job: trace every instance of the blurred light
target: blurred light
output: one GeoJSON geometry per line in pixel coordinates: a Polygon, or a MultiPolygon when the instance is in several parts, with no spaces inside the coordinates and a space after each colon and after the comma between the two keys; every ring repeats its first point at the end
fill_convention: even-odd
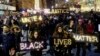
{"type": "Polygon", "coordinates": [[[20,12],[23,14],[26,12],[24,11],[20,12]]]}
{"type": "Polygon", "coordinates": [[[61,45],[59,46],[63,45],[63,47],[67,47],[67,45],[71,45],[72,44],[72,40],[70,39],[64,39],[56,38],[54,39],[53,40],[53,45],[54,43],[55,47],[59,47],[57,46],[61,45]]]}
{"type": "Polygon", "coordinates": [[[27,12],[30,12],[29,8],[28,10],[27,8],[27,12]]]}
{"type": "Polygon", "coordinates": [[[43,48],[44,46],[43,47],[44,41],[39,41],[41,42],[33,42],[35,43],[31,42],[33,43],[30,42],[29,44],[25,43],[20,43],[20,50],[28,50],[33,49],[37,50],[43,48]]]}
{"type": "Polygon", "coordinates": [[[41,12],[43,10],[39,9],[36,9],[36,12],[41,12]]]}
{"type": "Polygon", "coordinates": [[[27,12],[31,13],[33,11],[31,9],[27,9],[27,12]]]}
{"type": "Polygon", "coordinates": [[[98,42],[98,37],[97,36],[89,35],[83,35],[73,34],[73,37],[76,41],[81,42],[88,42],[93,43],[94,42],[98,42]]]}
{"type": "Polygon", "coordinates": [[[4,13],[4,11],[0,11],[0,15],[3,15],[4,13]]]}
{"type": "Polygon", "coordinates": [[[98,24],[98,30],[100,33],[100,24],[98,24]]]}
{"type": "Polygon", "coordinates": [[[44,13],[47,14],[51,13],[50,12],[50,9],[44,9],[44,13]]]}
{"type": "Polygon", "coordinates": [[[70,7],[71,12],[72,11],[76,10],[75,7],[70,7]]]}
{"type": "Polygon", "coordinates": [[[1,4],[3,2],[1,1],[0,1],[1,4]]]}
{"type": "Polygon", "coordinates": [[[42,16],[39,16],[39,21],[42,21],[42,16]]]}
{"type": "Polygon", "coordinates": [[[83,0],[83,2],[86,2],[86,0],[83,0]]]}
{"type": "Polygon", "coordinates": [[[65,0],[65,2],[68,2],[70,0],[65,0]]]}
{"type": "Polygon", "coordinates": [[[41,21],[43,20],[42,16],[32,16],[32,18],[34,22],[41,21]]]}
{"type": "Polygon", "coordinates": [[[9,3],[9,0],[5,0],[6,3],[9,3]]]}
{"type": "Polygon", "coordinates": [[[37,22],[38,20],[37,21],[37,16],[33,16],[32,19],[33,17],[33,21],[37,22]]]}
{"type": "Polygon", "coordinates": [[[40,5],[39,0],[35,0],[35,8],[36,10],[40,10],[40,5]]]}
{"type": "Polygon", "coordinates": [[[30,22],[30,19],[25,17],[23,18],[21,18],[21,22],[23,23],[27,23],[30,22]]]}
{"type": "Polygon", "coordinates": [[[58,4],[55,4],[56,7],[58,7],[58,4]]]}
{"type": "Polygon", "coordinates": [[[22,11],[21,14],[24,16],[28,16],[28,13],[26,11],[22,11]]]}
{"type": "Polygon", "coordinates": [[[38,12],[34,10],[33,9],[33,14],[36,14],[38,12]]]}
{"type": "Polygon", "coordinates": [[[54,6],[50,7],[53,8],[54,8],[54,6]]]}
{"type": "Polygon", "coordinates": [[[67,6],[64,5],[63,7],[65,8],[67,6]]]}

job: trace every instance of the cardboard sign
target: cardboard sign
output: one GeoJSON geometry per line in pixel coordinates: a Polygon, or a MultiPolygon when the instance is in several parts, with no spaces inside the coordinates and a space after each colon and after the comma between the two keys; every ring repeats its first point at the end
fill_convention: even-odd
{"type": "Polygon", "coordinates": [[[58,9],[54,8],[56,9],[51,9],[50,13],[54,14],[59,13],[67,13],[68,11],[68,9],[64,8],[66,9],[58,9]]]}
{"type": "Polygon", "coordinates": [[[76,42],[86,42],[93,43],[97,43],[98,42],[98,38],[95,36],[85,35],[73,34],[73,38],[74,38],[76,42]]]}
{"type": "Polygon", "coordinates": [[[30,43],[24,42],[20,43],[20,50],[33,50],[31,49],[35,50],[39,50],[45,47],[44,46],[43,43],[44,45],[44,41],[39,41],[41,42],[28,42],[30,43]]]}
{"type": "Polygon", "coordinates": [[[60,39],[56,38],[58,39],[54,38],[53,41],[55,42],[53,42],[55,47],[61,46],[66,47],[67,47],[67,46],[72,44],[72,40],[70,39],[62,39],[58,38],[60,39]]]}

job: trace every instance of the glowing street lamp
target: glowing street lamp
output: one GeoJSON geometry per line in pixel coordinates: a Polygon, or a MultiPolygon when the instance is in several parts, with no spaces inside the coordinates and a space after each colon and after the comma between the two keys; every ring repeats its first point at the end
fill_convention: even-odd
{"type": "Polygon", "coordinates": [[[58,4],[55,4],[55,7],[58,7],[58,4]]]}
{"type": "Polygon", "coordinates": [[[65,0],[65,2],[68,2],[70,0],[65,0]]]}
{"type": "Polygon", "coordinates": [[[55,6],[51,6],[52,10],[54,7],[55,6]]]}

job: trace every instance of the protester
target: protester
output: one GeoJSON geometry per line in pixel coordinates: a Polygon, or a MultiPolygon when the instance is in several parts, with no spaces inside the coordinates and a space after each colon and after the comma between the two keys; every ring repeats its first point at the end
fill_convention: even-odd
{"type": "MultiPolygon", "coordinates": [[[[37,42],[43,41],[44,42],[43,46],[47,46],[45,44],[45,42],[40,34],[41,33],[37,30],[36,30],[32,32],[31,33],[31,41],[32,43],[37,42]]],[[[31,56],[42,56],[42,50],[43,48],[38,49],[37,47],[36,49],[32,49],[31,52],[31,56]]]]}
{"type": "Polygon", "coordinates": [[[94,25],[91,19],[89,19],[87,24],[86,25],[86,33],[92,35],[94,32],[94,25]]]}
{"type": "MultiPolygon", "coordinates": [[[[37,56],[42,56],[42,50],[45,49],[46,49],[46,45],[50,46],[51,52],[55,54],[55,56],[72,56],[71,50],[72,52],[74,48],[78,51],[76,51],[76,56],[81,56],[80,54],[81,52],[81,47],[82,49],[82,56],[87,56],[86,55],[86,52],[87,48],[91,48],[90,43],[84,42],[78,42],[73,39],[73,34],[86,35],[84,34],[89,35],[93,35],[100,36],[99,32],[98,34],[97,26],[100,22],[99,17],[100,19],[99,14],[98,14],[91,10],[87,16],[87,14],[82,12],[76,13],[74,11],[70,11],[67,13],[62,14],[64,13],[62,13],[46,15],[41,15],[44,16],[42,20],[40,21],[34,21],[33,18],[27,18],[31,21],[29,22],[23,23],[21,20],[22,14],[21,16],[19,12],[18,15],[4,15],[1,17],[0,18],[0,50],[1,56],[4,56],[12,55],[13,52],[14,56],[16,52],[20,52],[19,44],[24,41],[27,42],[42,41],[42,39],[45,43],[45,44],[44,43],[45,48],[38,50],[31,49],[30,52],[31,50],[31,55],[34,56],[34,55],[37,56]],[[62,39],[64,38],[73,40],[72,41],[72,45],[70,45],[66,48],[65,48],[62,46],[54,47],[52,44],[53,41],[50,41],[54,38],[58,38],[62,39]],[[49,44],[46,44],[47,43],[45,42],[49,42],[49,44]],[[31,40],[29,39],[30,37],[31,39],[31,40]],[[2,54],[3,52],[3,55],[2,54]]],[[[99,43],[97,45],[99,50],[99,43]]],[[[31,14],[30,17],[32,16],[31,14]]],[[[37,15],[32,15],[35,16],[37,15]]],[[[92,45],[94,45],[93,43],[92,45]]],[[[38,17],[37,18],[38,20],[38,17]]]]}
{"type": "Polygon", "coordinates": [[[71,19],[69,22],[69,24],[64,26],[65,30],[70,33],[75,33],[76,31],[75,23],[74,20],[71,19]]]}
{"type": "Polygon", "coordinates": [[[9,56],[16,56],[16,52],[15,48],[11,48],[9,51],[9,56]]]}
{"type": "MultiPolygon", "coordinates": [[[[77,42],[77,49],[76,56],[80,56],[80,53],[82,47],[82,56],[86,56],[86,43],[82,42],[77,42]]],[[[84,23],[82,19],[78,19],[77,30],[77,34],[81,34],[80,35],[84,34],[84,27],[85,29],[84,23]]]]}
{"type": "Polygon", "coordinates": [[[27,23],[23,24],[22,24],[21,28],[22,32],[21,30],[23,38],[22,39],[21,41],[28,41],[29,35],[29,24],[27,23]]]}
{"type": "Polygon", "coordinates": [[[1,40],[0,38],[3,50],[3,56],[9,56],[9,50],[13,47],[15,47],[15,38],[14,34],[11,34],[9,30],[9,27],[5,25],[3,27],[3,31],[1,35],[0,36],[1,40]]]}
{"type": "MultiPolygon", "coordinates": [[[[58,24],[55,29],[55,31],[53,35],[53,38],[63,38],[64,36],[64,34],[63,25],[58,24]]],[[[53,47],[55,52],[55,56],[59,56],[63,55],[63,54],[62,50],[63,52],[62,46],[57,46],[59,47],[53,47]]]]}
{"type": "Polygon", "coordinates": [[[20,45],[19,47],[21,41],[21,37],[23,37],[21,31],[20,27],[16,25],[15,25],[13,26],[12,26],[10,30],[11,30],[11,34],[12,32],[15,36],[15,42],[16,46],[14,47],[16,47],[16,51],[19,52],[20,48],[19,49],[20,45]]]}

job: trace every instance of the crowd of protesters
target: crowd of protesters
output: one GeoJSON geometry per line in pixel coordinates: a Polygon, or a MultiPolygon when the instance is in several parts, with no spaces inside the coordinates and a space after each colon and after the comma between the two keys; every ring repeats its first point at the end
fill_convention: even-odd
{"type": "MultiPolygon", "coordinates": [[[[77,48],[76,56],[80,56],[80,52],[82,47],[82,56],[86,56],[86,49],[89,49],[91,52],[90,46],[91,48],[91,44],[89,42],[88,44],[86,43],[73,42],[75,43],[70,46],[71,47],[66,48],[58,47],[60,48],[55,48],[51,45],[51,41],[50,40],[53,38],[64,38],[69,37],[67,38],[71,38],[73,37],[69,34],[72,33],[83,34],[96,35],[94,34],[98,35],[99,37],[99,34],[96,34],[98,31],[98,25],[100,21],[100,17],[97,15],[99,14],[97,14],[92,11],[90,12],[89,13],[89,17],[85,17],[80,11],[79,13],[71,12],[64,14],[58,14],[46,15],[42,15],[43,19],[41,22],[33,22],[35,21],[28,23],[22,23],[20,20],[22,16],[23,15],[17,15],[1,16],[0,19],[0,55],[3,56],[15,56],[16,51],[17,52],[20,52],[20,50],[19,46],[20,42],[27,41],[38,41],[43,40],[46,42],[45,46],[50,45],[50,51],[49,49],[48,52],[52,53],[50,54],[54,53],[55,55],[56,56],[64,56],[68,55],[69,56],[73,56],[73,53],[72,55],[71,51],[73,48],[77,48]],[[49,44],[48,42],[48,41],[49,41],[49,44]]],[[[42,50],[29,50],[31,51],[31,55],[34,56],[42,56],[42,50]]],[[[97,46],[99,46],[98,44],[97,46]]],[[[46,50],[46,47],[45,48],[46,50]]]]}

